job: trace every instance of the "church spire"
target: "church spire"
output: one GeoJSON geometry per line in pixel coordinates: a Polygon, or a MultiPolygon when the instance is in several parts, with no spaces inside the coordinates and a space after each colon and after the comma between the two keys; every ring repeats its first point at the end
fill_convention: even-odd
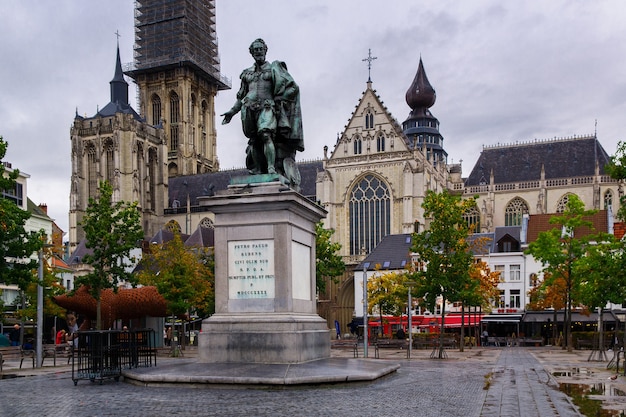
{"type": "Polygon", "coordinates": [[[420,58],[417,72],[411,85],[407,91],[405,97],[407,103],[412,110],[411,116],[416,116],[424,114],[424,110],[433,106],[436,100],[436,94],[426,75],[421,57],[420,58]]]}
{"type": "Polygon", "coordinates": [[[111,103],[116,103],[120,105],[128,105],[128,83],[125,81],[121,63],[119,47],[119,41],[118,39],[117,49],[117,53],[115,71],[113,79],[110,81],[110,85],[111,103]]]}

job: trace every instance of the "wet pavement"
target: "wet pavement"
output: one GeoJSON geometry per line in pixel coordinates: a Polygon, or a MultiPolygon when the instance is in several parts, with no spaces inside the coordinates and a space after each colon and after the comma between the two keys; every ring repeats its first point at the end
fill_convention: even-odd
{"type": "MultiPolygon", "coordinates": [[[[587,362],[589,351],[568,352],[553,347],[488,347],[447,351],[448,359],[430,359],[430,350],[416,350],[408,360],[405,351],[381,350],[381,359],[360,359],[367,362],[384,362],[391,366],[399,364],[397,371],[371,382],[342,383],[287,386],[212,386],[206,389],[206,384],[169,384],[162,386],[140,386],[105,378],[102,385],[81,379],[74,387],[70,366],[45,364],[41,369],[16,369],[19,363],[5,362],[5,379],[0,380],[0,416],[163,416],[167,415],[230,416],[250,415],[259,416],[379,416],[383,415],[406,416],[542,416],[581,416],[569,397],[559,390],[559,383],[611,384],[612,391],[626,390],[626,376],[615,376],[615,371],[606,369],[606,362],[587,362]]],[[[194,349],[189,349],[183,358],[159,358],[157,369],[194,369],[194,349]]],[[[625,411],[626,404],[618,394],[606,400],[607,407],[625,411]]],[[[352,352],[332,349],[332,357],[352,361],[352,352]]]]}

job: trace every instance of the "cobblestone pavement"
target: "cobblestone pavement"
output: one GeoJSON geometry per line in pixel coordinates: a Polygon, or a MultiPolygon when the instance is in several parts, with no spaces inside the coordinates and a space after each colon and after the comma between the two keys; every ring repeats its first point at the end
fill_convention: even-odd
{"type": "MultiPolygon", "coordinates": [[[[142,387],[106,379],[102,385],[81,380],[74,386],[68,366],[46,367],[40,370],[5,370],[5,374],[33,375],[0,380],[0,416],[194,416],[379,416],[383,415],[406,416],[486,417],[497,416],[581,416],[565,395],[559,391],[551,372],[560,367],[578,366],[581,355],[564,360],[563,354],[537,348],[476,348],[464,351],[450,350],[448,360],[429,359],[429,351],[416,351],[408,361],[403,351],[384,352],[379,360],[394,360],[402,365],[394,374],[369,383],[315,386],[284,389],[266,389],[224,388],[196,389],[183,386],[165,387],[142,387]],[[485,389],[487,379],[489,390],[485,389]]],[[[159,362],[181,360],[173,358],[159,362]]],[[[333,356],[344,354],[333,351],[333,356]]]]}
{"type": "Polygon", "coordinates": [[[526,417],[575,416],[581,415],[566,395],[558,390],[558,385],[550,373],[526,348],[505,348],[500,355],[497,363],[493,370],[491,384],[480,417],[515,416],[526,417]]]}

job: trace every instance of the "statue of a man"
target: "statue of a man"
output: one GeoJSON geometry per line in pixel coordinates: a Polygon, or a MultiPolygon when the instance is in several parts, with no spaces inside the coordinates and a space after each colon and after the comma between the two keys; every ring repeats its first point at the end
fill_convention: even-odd
{"type": "Polygon", "coordinates": [[[229,123],[234,115],[240,111],[244,134],[249,139],[246,151],[246,165],[251,174],[280,174],[287,178],[292,188],[299,191],[300,175],[295,163],[295,151],[303,151],[304,147],[300,103],[299,88],[289,73],[285,62],[275,61],[270,63],[266,61],[267,46],[262,39],[256,39],[250,46],[249,50],[255,61],[255,65],[244,70],[240,76],[241,86],[237,94],[237,100],[231,109],[224,114],[223,124],[229,123]]]}

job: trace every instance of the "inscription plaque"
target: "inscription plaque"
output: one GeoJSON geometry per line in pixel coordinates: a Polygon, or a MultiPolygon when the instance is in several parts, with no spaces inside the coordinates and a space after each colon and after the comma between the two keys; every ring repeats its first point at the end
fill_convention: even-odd
{"type": "Polygon", "coordinates": [[[228,241],[228,277],[229,299],[261,299],[275,298],[274,254],[274,240],[248,240],[246,241],[228,241]]]}

